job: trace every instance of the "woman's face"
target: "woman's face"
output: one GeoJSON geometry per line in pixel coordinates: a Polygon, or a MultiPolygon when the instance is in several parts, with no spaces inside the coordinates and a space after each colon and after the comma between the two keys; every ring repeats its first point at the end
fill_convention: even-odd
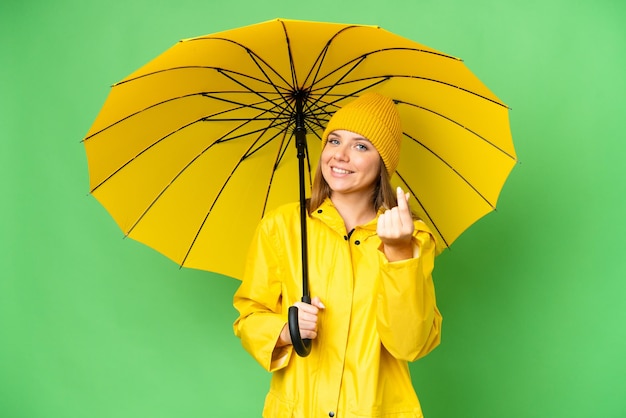
{"type": "Polygon", "coordinates": [[[333,193],[350,194],[357,192],[364,192],[369,197],[378,179],[380,170],[381,160],[379,153],[369,140],[355,133],[345,130],[337,130],[330,133],[325,147],[322,151],[320,162],[323,176],[333,193]]]}

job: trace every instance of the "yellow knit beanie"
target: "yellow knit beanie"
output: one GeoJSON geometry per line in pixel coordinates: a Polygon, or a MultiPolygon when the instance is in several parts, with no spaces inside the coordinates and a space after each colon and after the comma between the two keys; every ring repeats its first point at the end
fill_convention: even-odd
{"type": "Polygon", "coordinates": [[[328,124],[322,136],[322,149],[325,147],[329,134],[336,130],[345,130],[356,133],[368,139],[377,149],[390,176],[395,173],[399,160],[402,131],[399,114],[393,101],[389,98],[378,93],[368,92],[354,100],[335,112],[328,124]]]}

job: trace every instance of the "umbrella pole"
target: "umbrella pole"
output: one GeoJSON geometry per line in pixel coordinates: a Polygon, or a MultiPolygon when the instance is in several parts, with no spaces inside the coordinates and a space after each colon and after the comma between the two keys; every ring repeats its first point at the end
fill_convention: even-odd
{"type": "MultiPolygon", "coordinates": [[[[303,295],[301,301],[310,304],[311,300],[308,283],[308,266],[307,227],[306,222],[307,218],[305,180],[304,169],[306,153],[306,130],[304,123],[303,101],[306,97],[306,91],[299,91],[295,93],[296,105],[295,126],[295,135],[298,161],[299,181],[300,217],[301,231],[302,281],[302,287],[303,295]]],[[[293,346],[297,354],[302,357],[308,356],[311,349],[311,339],[301,339],[298,320],[298,308],[294,306],[290,306],[288,314],[288,321],[290,334],[293,346]]]]}

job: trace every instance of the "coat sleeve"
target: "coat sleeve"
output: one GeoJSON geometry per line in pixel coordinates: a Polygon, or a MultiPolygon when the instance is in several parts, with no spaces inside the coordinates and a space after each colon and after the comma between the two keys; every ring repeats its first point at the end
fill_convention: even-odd
{"type": "Polygon", "coordinates": [[[381,272],[377,300],[377,327],[382,343],[389,353],[400,360],[413,361],[424,356],[434,349],[440,342],[440,336],[442,317],[436,305],[435,291],[432,276],[436,251],[434,237],[427,231],[416,229],[414,236],[414,243],[417,247],[418,255],[412,259],[394,262],[388,262],[381,250],[379,254],[381,272]]]}
{"type": "Polygon", "coordinates": [[[249,352],[262,367],[271,372],[287,366],[293,350],[291,346],[276,348],[276,344],[282,328],[287,322],[287,313],[283,314],[281,305],[282,299],[282,284],[280,280],[281,275],[279,262],[280,256],[276,251],[280,248],[274,240],[276,235],[271,233],[271,228],[268,222],[262,222],[257,229],[248,254],[243,281],[235,294],[233,302],[235,308],[239,311],[239,316],[233,325],[235,335],[241,339],[244,349],[249,352]]]}

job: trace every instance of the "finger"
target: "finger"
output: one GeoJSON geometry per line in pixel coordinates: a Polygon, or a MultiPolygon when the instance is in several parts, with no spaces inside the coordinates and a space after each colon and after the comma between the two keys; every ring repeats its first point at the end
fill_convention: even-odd
{"type": "Polygon", "coordinates": [[[404,222],[408,221],[412,222],[412,217],[410,207],[408,203],[410,197],[410,193],[406,193],[398,186],[398,207],[400,211],[401,220],[404,222]]]}
{"type": "Polygon", "coordinates": [[[308,303],[303,302],[299,301],[301,302],[297,302],[292,306],[296,306],[298,308],[299,312],[303,312],[315,315],[317,315],[319,309],[318,307],[308,303]]]}
{"type": "Polygon", "coordinates": [[[410,193],[404,193],[400,187],[397,188],[398,194],[398,206],[399,210],[400,222],[403,228],[408,231],[409,229],[412,233],[413,227],[413,216],[410,207],[408,203],[410,197],[410,193]]]}
{"type": "Polygon", "coordinates": [[[317,325],[318,317],[318,313],[319,309],[316,307],[303,302],[297,302],[294,306],[298,307],[298,320],[300,328],[307,329],[311,329],[315,330],[317,325]]]}
{"type": "MultiPolygon", "coordinates": [[[[384,236],[387,237],[393,236],[394,230],[396,223],[397,223],[395,219],[396,215],[394,212],[395,207],[394,209],[389,209],[385,211],[384,216],[383,231],[382,231],[384,236]]],[[[396,211],[397,213],[397,208],[396,211]]]]}
{"type": "Polygon", "coordinates": [[[319,309],[325,309],[325,305],[321,302],[320,298],[316,296],[312,299],[311,304],[319,309]]]}
{"type": "Polygon", "coordinates": [[[306,311],[299,310],[298,313],[298,317],[299,321],[303,321],[312,323],[316,323],[317,321],[318,316],[315,314],[304,312],[306,311]]]}
{"type": "Polygon", "coordinates": [[[401,187],[397,186],[397,197],[398,207],[401,211],[408,210],[408,194],[409,193],[405,194],[401,187]]]}
{"type": "Polygon", "coordinates": [[[402,225],[401,220],[399,209],[398,207],[393,207],[389,212],[388,221],[387,219],[388,234],[395,236],[398,232],[402,225]]]}
{"type": "Polygon", "coordinates": [[[314,331],[305,330],[301,332],[301,338],[303,339],[307,339],[311,340],[316,338],[317,337],[317,333],[318,332],[314,331]]]}
{"type": "Polygon", "coordinates": [[[303,315],[299,313],[298,324],[300,332],[301,338],[307,338],[312,339],[316,337],[318,328],[317,323],[317,316],[304,313],[303,315]]]}
{"type": "Polygon", "coordinates": [[[317,332],[317,324],[304,321],[298,323],[300,331],[312,331],[317,332]]]}
{"type": "Polygon", "coordinates": [[[387,211],[386,211],[380,215],[377,222],[377,234],[380,236],[384,236],[387,230],[387,211]]]}

